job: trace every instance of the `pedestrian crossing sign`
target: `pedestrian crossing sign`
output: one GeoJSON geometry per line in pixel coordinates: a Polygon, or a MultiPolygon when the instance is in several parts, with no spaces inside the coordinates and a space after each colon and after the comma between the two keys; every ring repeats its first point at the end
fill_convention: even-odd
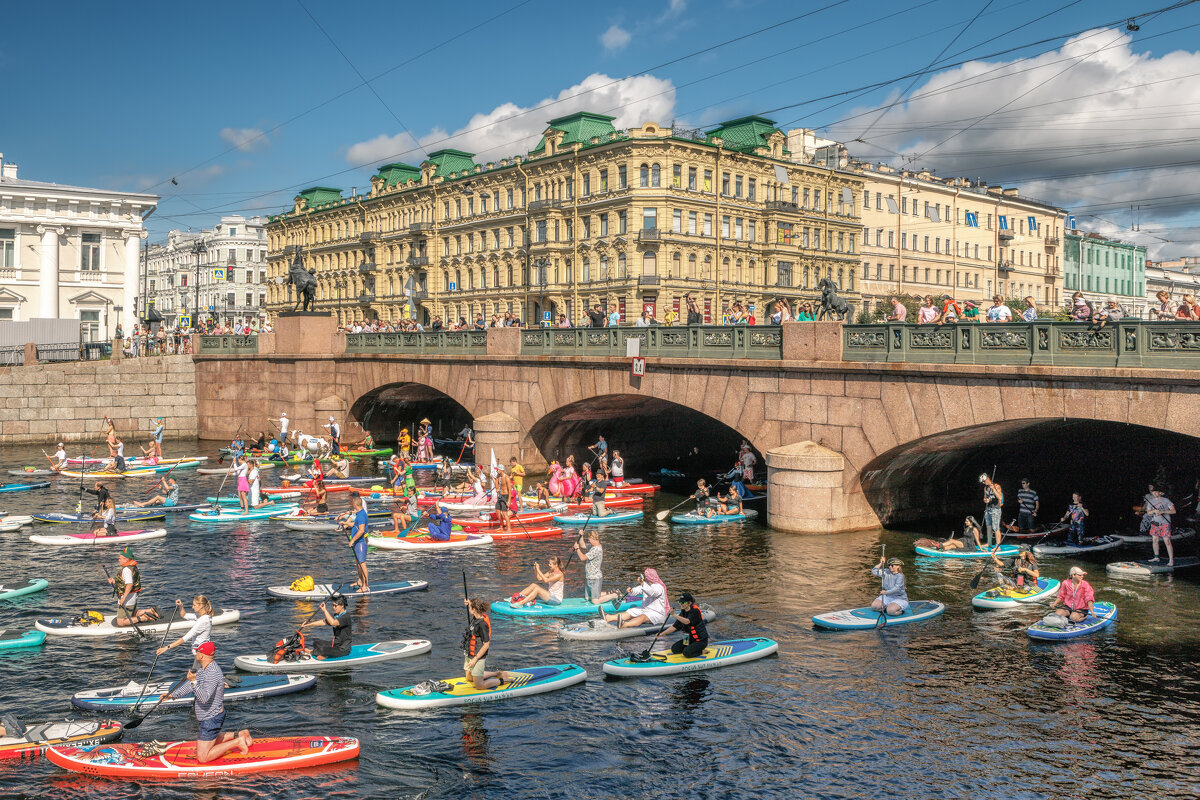
{"type": "Polygon", "coordinates": [[[182,328],[191,327],[191,317],[188,315],[181,315],[178,322],[178,326],[182,328]]]}

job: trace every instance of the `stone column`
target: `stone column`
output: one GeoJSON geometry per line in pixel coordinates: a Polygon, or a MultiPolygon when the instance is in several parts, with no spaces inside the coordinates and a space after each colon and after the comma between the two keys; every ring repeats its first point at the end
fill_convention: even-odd
{"type": "Polygon", "coordinates": [[[764,454],[768,469],[768,524],[774,529],[798,533],[829,533],[849,531],[878,526],[879,522],[862,495],[850,496],[844,491],[845,458],[841,455],[810,440],[769,450],[764,454]]]}
{"type": "Polygon", "coordinates": [[[497,464],[505,466],[513,455],[522,458],[519,448],[521,436],[521,426],[518,420],[502,412],[497,412],[474,419],[475,457],[476,463],[485,467],[490,464],[491,452],[495,452],[497,464]]]}
{"type": "Polygon", "coordinates": [[[36,229],[41,236],[39,283],[40,302],[39,307],[39,316],[43,318],[59,318],[59,237],[65,235],[64,226],[46,225],[38,225],[36,229]]]}
{"type": "Polygon", "coordinates": [[[140,248],[142,237],[149,235],[140,229],[125,231],[125,255],[123,297],[122,302],[123,312],[119,320],[126,335],[130,335],[138,319],[138,312],[135,306],[135,299],[144,304],[145,298],[140,298],[139,273],[140,248]]]}

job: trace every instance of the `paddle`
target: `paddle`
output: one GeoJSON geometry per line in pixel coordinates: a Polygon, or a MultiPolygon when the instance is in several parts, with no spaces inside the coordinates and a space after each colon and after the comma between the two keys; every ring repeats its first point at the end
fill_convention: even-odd
{"type": "MultiPolygon", "coordinates": [[[[977,588],[983,575],[991,568],[992,564],[986,564],[972,579],[969,586],[973,589],[977,588]]],[[[991,552],[990,560],[994,560],[996,558],[995,554],[999,549],[1003,542],[1004,535],[1002,531],[998,531],[999,539],[996,545],[991,552]]]]}
{"type": "Polygon", "coordinates": [[[462,572],[462,578],[464,595],[464,599],[466,602],[466,614],[468,626],[469,628],[471,624],[471,618],[469,604],[469,598],[466,574],[464,569],[462,572]]]}
{"type": "MultiPolygon", "coordinates": [[[[138,707],[148,685],[151,677],[156,666],[159,655],[156,649],[156,654],[146,679],[135,703],[133,709],[134,713],[138,707]]],[[[173,608],[171,617],[165,630],[164,631],[162,640],[160,643],[160,650],[164,646],[178,609],[178,604],[173,608]]]]}
{"type": "MultiPolygon", "coordinates": [[[[232,468],[230,472],[226,472],[219,487],[216,503],[214,505],[219,511],[220,505],[220,501],[225,483],[232,471],[232,468]]],[[[219,464],[223,464],[223,455],[217,459],[219,464]]],[[[236,435],[235,433],[234,441],[236,441],[241,429],[240,426],[236,435]]],[[[234,465],[236,467],[236,457],[234,465]]]]}
{"type": "Polygon", "coordinates": [[[635,653],[629,657],[630,661],[643,663],[652,660],[651,652],[654,645],[668,625],[672,620],[672,615],[668,612],[667,617],[648,647],[639,653],[635,653]]]}
{"type": "Polygon", "coordinates": [[[659,522],[665,520],[670,514],[690,501],[694,500],[695,498],[694,494],[690,495],[681,502],[669,509],[661,511],[656,514],[656,518],[659,522]]]}
{"type": "MultiPolygon", "coordinates": [[[[876,629],[886,625],[887,617],[886,606],[883,606],[880,611],[875,626],[876,629]]],[[[881,560],[886,566],[886,543],[881,543],[881,560]]]]}
{"type": "Polygon", "coordinates": [[[176,467],[178,467],[180,462],[178,462],[171,466],[156,483],[152,485],[145,495],[148,495],[162,485],[165,480],[176,467]]]}
{"type": "Polygon", "coordinates": [[[145,718],[155,711],[159,706],[165,700],[188,679],[186,675],[171,687],[159,699],[147,712],[139,717],[132,717],[122,728],[127,731],[134,729],[141,725],[145,718]]]}
{"type": "MultiPolygon", "coordinates": [[[[137,614],[129,615],[131,626],[141,639],[147,638],[147,634],[139,627],[135,618],[137,614]]],[[[107,568],[102,562],[97,562],[106,576],[106,579],[111,580],[113,579],[107,568]]],[[[114,596],[118,599],[118,605],[120,605],[120,598],[118,594],[114,582],[112,591],[114,596]]]]}

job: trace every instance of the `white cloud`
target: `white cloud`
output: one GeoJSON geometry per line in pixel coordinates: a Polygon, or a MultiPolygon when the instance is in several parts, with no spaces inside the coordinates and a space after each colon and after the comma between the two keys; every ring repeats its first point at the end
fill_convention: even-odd
{"type": "Polygon", "coordinates": [[[658,19],[660,23],[682,15],[687,6],[687,0],[668,0],[668,4],[666,9],[658,19]]]}
{"type": "Polygon", "coordinates": [[[614,53],[626,47],[630,42],[632,37],[629,31],[617,24],[613,24],[600,36],[600,40],[606,51],[610,53],[614,53]]]}
{"type": "MultiPolygon", "coordinates": [[[[1133,51],[1133,38],[1121,30],[1097,30],[1080,35],[1053,52],[1015,61],[973,62],[935,75],[909,93],[910,101],[892,109],[865,137],[870,144],[854,143],[878,113],[874,111],[831,127],[831,136],[850,143],[851,152],[859,157],[901,163],[887,151],[918,157],[914,164],[936,169],[939,174],[981,177],[988,182],[1019,186],[1021,194],[1063,206],[1076,214],[1080,226],[1133,240],[1131,205],[1142,205],[1140,225],[1167,239],[1197,239],[1190,231],[1174,237],[1169,230],[1197,224],[1192,218],[1200,198],[1200,163],[1200,150],[1197,146],[1196,116],[1200,103],[1200,51],[1174,51],[1157,56],[1133,51]]],[[[1142,236],[1157,254],[1181,252],[1181,248],[1142,236]]]]}
{"type": "Polygon", "coordinates": [[[243,152],[249,152],[266,147],[270,142],[262,129],[256,128],[237,128],[225,127],[219,132],[220,138],[229,145],[243,152]]]}
{"type": "MultiPolygon", "coordinates": [[[[615,116],[614,125],[619,128],[633,127],[647,121],[669,124],[674,114],[675,90],[671,81],[650,76],[637,76],[615,79],[596,72],[577,84],[528,106],[505,103],[489,111],[474,114],[466,124],[450,133],[437,127],[419,139],[425,150],[455,148],[476,154],[477,164],[528,152],[537,142],[549,120],[583,110],[615,116]]],[[[352,145],[347,152],[347,160],[355,165],[399,159],[417,163],[424,158],[424,153],[416,149],[407,133],[394,136],[383,135],[352,145]]]]}

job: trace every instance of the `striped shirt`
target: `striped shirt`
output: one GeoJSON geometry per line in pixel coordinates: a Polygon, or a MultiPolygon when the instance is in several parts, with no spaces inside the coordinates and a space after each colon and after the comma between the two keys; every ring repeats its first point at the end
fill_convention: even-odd
{"type": "Polygon", "coordinates": [[[198,671],[196,679],[192,685],[195,698],[194,708],[197,722],[215,717],[223,712],[224,679],[223,672],[214,660],[207,666],[198,671]]]}
{"type": "Polygon", "coordinates": [[[1039,499],[1037,493],[1031,489],[1022,488],[1018,492],[1018,499],[1021,510],[1032,512],[1034,511],[1039,499]]]}

